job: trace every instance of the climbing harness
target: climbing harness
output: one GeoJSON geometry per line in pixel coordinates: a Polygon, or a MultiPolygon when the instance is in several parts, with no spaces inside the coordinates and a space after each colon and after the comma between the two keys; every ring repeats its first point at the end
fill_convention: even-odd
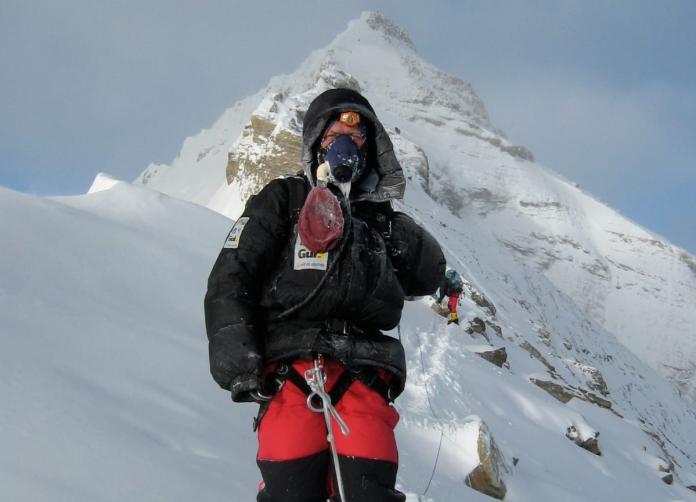
{"type": "Polygon", "coordinates": [[[339,425],[342,434],[346,436],[350,433],[349,429],[332,404],[331,396],[326,392],[325,387],[327,377],[323,370],[323,357],[319,354],[314,360],[314,364],[313,368],[307,369],[304,374],[305,379],[312,392],[307,397],[307,406],[312,412],[319,413],[323,413],[327,429],[327,439],[330,445],[333,459],[337,485],[341,501],[347,500],[345,496],[342,478],[339,463],[338,455],[334,439],[332,423],[331,418],[333,417],[339,425]],[[320,400],[321,404],[315,404],[316,399],[320,400]]]}
{"type": "MultiPolygon", "coordinates": [[[[374,368],[366,367],[358,367],[354,368],[347,368],[338,378],[328,393],[331,404],[334,408],[355,381],[359,381],[367,387],[377,393],[388,403],[392,403],[395,398],[393,389],[380,377],[380,373],[374,368]]],[[[253,432],[257,431],[261,421],[267,410],[274,395],[280,391],[288,380],[308,397],[313,392],[304,377],[292,365],[284,363],[278,363],[274,371],[264,378],[263,390],[258,393],[265,397],[253,422],[253,432]]]]}

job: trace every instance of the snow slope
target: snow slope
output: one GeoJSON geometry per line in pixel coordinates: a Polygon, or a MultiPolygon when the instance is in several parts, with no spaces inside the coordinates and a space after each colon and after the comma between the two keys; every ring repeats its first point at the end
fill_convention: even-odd
{"type": "MultiPolygon", "coordinates": [[[[675,383],[689,400],[696,401],[696,309],[696,258],[627,219],[533,160],[533,154],[521,146],[512,144],[490,122],[484,105],[467,82],[445,73],[421,58],[407,34],[380,14],[364,13],[328,46],[311,54],[293,74],[274,77],[265,88],[228,109],[212,128],[186,140],[173,166],[150,166],[138,180],[158,190],[199,203],[236,219],[247,197],[279,172],[272,170],[272,164],[298,158],[289,144],[301,133],[301,116],[309,103],[320,91],[337,86],[353,87],[366,95],[388,128],[402,163],[412,166],[410,185],[421,184],[430,198],[444,207],[434,209],[437,219],[451,212],[459,218],[450,222],[450,232],[466,234],[472,246],[482,241],[495,248],[506,248],[508,256],[535,276],[541,276],[577,304],[583,316],[598,324],[655,369],[675,383]]],[[[480,263],[480,272],[490,275],[496,270],[484,255],[468,253],[467,264],[480,263]]],[[[543,306],[529,316],[543,331],[550,331],[543,306]]],[[[523,284],[515,284],[517,299],[534,303],[534,293],[523,284]]],[[[551,343],[551,351],[563,352],[560,332],[551,343]]],[[[471,276],[482,286],[488,287],[489,276],[471,276]]]]}
{"type": "MultiPolygon", "coordinates": [[[[252,500],[258,476],[254,462],[255,440],[250,428],[253,405],[233,405],[209,378],[201,301],[207,276],[231,221],[207,209],[139,187],[99,177],[95,185],[106,189],[78,197],[43,199],[0,188],[0,231],[6,239],[0,266],[0,395],[0,442],[5,453],[0,459],[0,499],[15,501],[132,501],[252,500]]],[[[496,367],[473,353],[490,345],[482,335],[469,336],[461,327],[446,325],[425,299],[407,304],[400,332],[408,354],[410,375],[407,390],[397,405],[403,417],[398,432],[402,464],[398,483],[412,500],[454,501],[488,499],[463,485],[465,476],[477,464],[476,437],[479,422],[483,419],[503,454],[509,500],[615,500],[617,489],[631,500],[687,500],[694,495],[681,484],[692,472],[694,418],[668,384],[619,345],[590,340],[612,353],[617,374],[604,370],[610,381],[640,387],[628,393],[651,401],[660,396],[659,409],[651,411],[648,403],[637,404],[645,419],[660,424],[685,453],[671,452],[679,463],[675,485],[663,484],[658,467],[670,464],[663,450],[643,430],[636,411],[619,396],[615,406],[626,418],[575,398],[565,405],[530,383],[529,376],[544,376],[544,367],[510,339],[488,338],[507,347],[511,369],[496,367]],[[578,447],[563,435],[571,424],[586,436],[600,430],[601,458],[578,447]],[[645,381],[619,371],[628,367],[643,375],[645,381]]],[[[519,312],[501,312],[496,316],[505,332],[530,335],[507,326],[524,322],[519,312]]],[[[461,312],[487,317],[484,309],[467,298],[461,312]]],[[[564,322],[571,324],[573,314],[565,314],[564,322]]]]}
{"type": "MultiPolygon", "coordinates": [[[[225,398],[210,385],[201,310],[207,274],[230,221],[203,208],[121,183],[109,190],[74,198],[47,201],[0,188],[0,232],[4,237],[0,274],[0,418],[0,501],[195,500],[222,500],[223,496],[199,498],[214,486],[226,485],[229,490],[243,489],[246,459],[227,454],[236,437],[248,433],[248,417],[231,422],[225,398]],[[238,480],[230,479],[227,472],[240,472],[238,480]]],[[[252,475],[252,466],[246,466],[247,477],[252,475]]]]}

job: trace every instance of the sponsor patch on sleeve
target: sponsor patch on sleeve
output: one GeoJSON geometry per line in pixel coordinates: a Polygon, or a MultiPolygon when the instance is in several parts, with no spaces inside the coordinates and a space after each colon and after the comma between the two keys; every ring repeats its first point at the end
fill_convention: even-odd
{"type": "Polygon", "coordinates": [[[227,237],[225,242],[223,248],[229,248],[234,249],[238,248],[242,233],[246,224],[248,223],[250,217],[241,217],[238,218],[227,237]]]}
{"type": "Polygon", "coordinates": [[[323,271],[327,270],[329,254],[328,252],[323,252],[319,253],[313,252],[304,246],[298,236],[296,240],[294,252],[294,270],[318,270],[323,271]]]}

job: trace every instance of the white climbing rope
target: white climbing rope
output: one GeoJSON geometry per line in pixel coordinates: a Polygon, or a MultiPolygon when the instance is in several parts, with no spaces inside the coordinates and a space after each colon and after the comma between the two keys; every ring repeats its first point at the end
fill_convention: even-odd
{"type": "MultiPolygon", "coordinates": [[[[440,436],[439,443],[431,475],[423,492],[419,497],[419,501],[423,500],[429,490],[436,471],[442,446],[444,435],[444,427],[443,427],[440,419],[435,411],[430,397],[430,393],[427,382],[424,379],[424,387],[426,392],[426,396],[429,407],[434,419],[440,424],[440,436]]],[[[418,336],[418,346],[420,354],[421,369],[424,376],[427,375],[425,368],[424,358],[422,349],[422,345],[420,341],[420,336],[418,336]]]]}

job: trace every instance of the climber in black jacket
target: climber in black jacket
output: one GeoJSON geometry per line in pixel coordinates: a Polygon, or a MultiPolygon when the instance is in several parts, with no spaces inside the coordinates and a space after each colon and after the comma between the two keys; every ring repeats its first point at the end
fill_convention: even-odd
{"type": "MultiPolygon", "coordinates": [[[[445,261],[438,243],[409,217],[392,209],[391,200],[403,197],[405,180],[390,140],[366,98],[349,89],[333,89],[320,94],[308,108],[303,125],[303,175],[273,180],[248,201],[243,215],[237,219],[210,274],[205,304],[211,373],[218,384],[231,392],[233,401],[261,403],[257,421],[259,445],[257,460],[264,480],[256,500],[272,502],[338,500],[339,492],[345,491],[345,501],[404,501],[404,495],[395,489],[398,458],[393,430],[399,417],[391,402],[404,390],[406,375],[405,355],[400,341],[380,332],[395,328],[400,320],[405,296],[432,295],[444,273],[445,261]],[[333,437],[339,465],[333,467],[325,417],[308,409],[308,396],[316,390],[316,379],[332,397],[327,406],[345,422],[347,436],[334,427],[333,437]]],[[[309,401],[319,412],[323,402],[309,401]]]]}

